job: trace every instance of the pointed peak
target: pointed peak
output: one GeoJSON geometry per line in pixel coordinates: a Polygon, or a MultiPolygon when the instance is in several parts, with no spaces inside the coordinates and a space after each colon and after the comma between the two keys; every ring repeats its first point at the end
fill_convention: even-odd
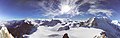
{"type": "Polygon", "coordinates": [[[88,19],[87,23],[91,23],[96,20],[97,21],[102,21],[111,22],[112,20],[107,17],[92,17],[88,19]]]}

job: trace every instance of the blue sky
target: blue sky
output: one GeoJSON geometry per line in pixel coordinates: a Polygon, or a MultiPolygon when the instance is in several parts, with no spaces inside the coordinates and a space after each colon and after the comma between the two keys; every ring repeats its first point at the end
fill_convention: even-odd
{"type": "MultiPolygon", "coordinates": [[[[85,19],[90,17],[99,16],[97,15],[102,16],[106,16],[112,19],[120,20],[120,12],[119,14],[120,10],[120,1],[118,0],[105,0],[101,2],[102,1],[95,2],[95,4],[88,2],[83,1],[81,2],[86,2],[81,5],[79,3],[75,4],[68,2],[53,0],[0,0],[0,19],[16,19],[31,18],[64,18],[79,19],[85,19]],[[65,7],[66,6],[68,7],[73,10],[66,12],[62,11],[64,13],[61,13],[61,11],[62,7],[65,7]],[[74,9],[74,10],[71,8],[76,8],[78,9],[74,9]],[[69,3],[71,4],[66,4],[69,3]],[[51,7],[49,6],[52,5],[51,7]],[[74,7],[77,6],[79,7],[74,7]],[[107,13],[110,12],[112,13],[107,13]],[[46,2],[43,2],[44,1],[46,2]],[[42,5],[43,4],[45,5],[42,5]],[[94,8],[96,9],[93,9],[94,8]],[[74,12],[71,12],[72,11],[74,12]],[[101,12],[103,13],[100,13],[101,12]]],[[[80,0],[79,2],[81,3],[80,0]]],[[[78,2],[77,0],[76,2],[78,2]]],[[[67,9],[66,7],[65,9],[67,9]]]]}

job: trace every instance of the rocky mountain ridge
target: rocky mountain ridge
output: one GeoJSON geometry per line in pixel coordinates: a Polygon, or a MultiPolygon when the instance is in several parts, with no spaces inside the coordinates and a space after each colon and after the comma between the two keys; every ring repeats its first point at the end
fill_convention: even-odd
{"type": "MultiPolygon", "coordinates": [[[[82,27],[89,28],[93,28],[100,29],[104,30],[104,33],[100,34],[106,36],[108,38],[119,38],[120,36],[120,32],[119,34],[120,29],[119,28],[120,26],[117,25],[113,23],[110,23],[113,21],[111,20],[106,17],[92,17],[94,18],[90,18],[89,20],[83,22],[77,21],[70,21],[70,20],[68,21],[54,20],[55,19],[51,20],[47,21],[49,20],[21,20],[17,21],[19,20],[7,21],[8,22],[3,25],[8,29],[9,33],[11,33],[11,35],[15,38],[25,38],[28,36],[22,36],[25,35],[30,35],[37,31],[39,29],[37,28],[43,26],[47,28],[48,27],[49,29],[49,27],[53,28],[49,30],[53,31],[57,31],[58,32],[70,30],[74,28],[78,28],[82,27]]],[[[97,37],[96,35],[95,37],[97,37]]],[[[2,26],[1,27],[2,29],[2,26]]]]}

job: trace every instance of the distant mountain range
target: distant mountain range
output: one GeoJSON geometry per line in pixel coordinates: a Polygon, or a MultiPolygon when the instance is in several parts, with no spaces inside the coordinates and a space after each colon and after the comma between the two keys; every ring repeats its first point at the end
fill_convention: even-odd
{"type": "Polygon", "coordinates": [[[91,18],[85,21],[80,21],[64,20],[55,19],[49,20],[31,20],[33,19],[20,20],[4,21],[0,22],[0,30],[1,28],[0,33],[0,37],[4,38],[8,37],[6,38],[63,38],[63,36],[65,37],[64,33],[65,34],[67,34],[66,38],[67,37],[72,38],[119,38],[120,36],[120,32],[119,34],[120,30],[120,22],[116,21],[118,20],[114,21],[113,21],[106,17],[94,17],[92,18],[91,18]]]}

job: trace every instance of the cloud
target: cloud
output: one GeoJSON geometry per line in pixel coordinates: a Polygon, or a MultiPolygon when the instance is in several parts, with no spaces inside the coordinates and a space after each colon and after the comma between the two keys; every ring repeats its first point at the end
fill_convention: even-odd
{"type": "Polygon", "coordinates": [[[57,5],[56,2],[57,1],[53,1],[45,2],[47,1],[41,2],[39,2],[39,6],[43,7],[41,8],[44,9],[45,12],[44,16],[48,16],[52,17],[64,15],[71,15],[68,17],[73,17],[73,16],[81,14],[82,13],[77,11],[79,10],[77,9],[79,5],[76,5],[75,2],[79,0],[58,0],[60,3],[57,5]],[[46,3],[47,3],[49,7],[46,7],[46,3]],[[59,8],[54,10],[55,7],[57,7],[59,8]],[[55,6],[56,4],[57,6],[55,6]]]}
{"type": "Polygon", "coordinates": [[[87,12],[80,11],[78,10],[82,8],[79,8],[80,6],[85,4],[88,3],[90,4],[89,8],[90,7],[87,11],[88,13],[87,14],[89,14],[97,16],[99,12],[100,14],[101,12],[105,14],[109,17],[112,16],[112,11],[107,9],[101,9],[97,8],[97,7],[96,3],[102,0],[81,0],[83,1],[77,0],[47,0],[49,1],[42,0],[44,1],[39,1],[38,3],[38,7],[40,7],[40,9],[38,9],[44,11],[44,15],[43,13],[44,16],[53,17],[53,18],[57,16],[65,16],[65,15],[69,17],[74,17],[74,16],[86,14],[86,13],[87,12]],[[76,4],[76,2],[79,2],[79,4],[76,4]]]}
{"type": "Polygon", "coordinates": [[[99,13],[103,13],[107,15],[108,17],[112,16],[112,10],[102,9],[90,9],[88,10],[89,14],[96,15],[99,13]]]}
{"type": "Polygon", "coordinates": [[[103,15],[104,16],[103,14],[104,14],[107,16],[108,17],[112,16],[113,10],[111,9],[102,9],[97,6],[101,6],[99,5],[98,5],[100,1],[105,1],[103,0],[91,0],[87,2],[87,3],[91,4],[89,9],[87,11],[88,13],[86,14],[89,14],[97,16],[103,15]],[[102,14],[99,13],[104,13],[102,14]]]}

